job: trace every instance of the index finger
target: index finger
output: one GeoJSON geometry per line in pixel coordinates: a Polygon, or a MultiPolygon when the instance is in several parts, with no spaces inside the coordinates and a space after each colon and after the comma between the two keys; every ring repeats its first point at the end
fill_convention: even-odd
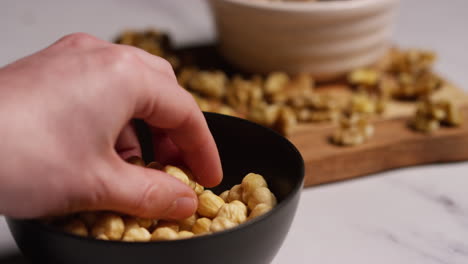
{"type": "Polygon", "coordinates": [[[179,149],[183,160],[190,169],[198,182],[207,187],[212,187],[220,183],[222,176],[222,169],[217,147],[202,113],[192,96],[179,85],[175,79],[164,74],[158,74],[150,70],[151,74],[144,74],[143,86],[140,87],[141,94],[137,103],[135,113],[136,117],[141,118],[150,125],[164,130],[168,136],[179,149]]]}

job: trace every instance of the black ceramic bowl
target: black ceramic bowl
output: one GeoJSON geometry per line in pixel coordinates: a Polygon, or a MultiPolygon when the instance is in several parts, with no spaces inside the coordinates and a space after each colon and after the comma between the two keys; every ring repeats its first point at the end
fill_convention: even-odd
{"type": "Polygon", "coordinates": [[[260,173],[265,177],[271,190],[278,197],[278,204],[273,210],[266,214],[232,229],[210,235],[184,240],[136,243],[105,241],[84,238],[60,232],[33,220],[21,220],[7,219],[11,231],[19,247],[26,256],[35,263],[99,264],[108,263],[114,264],[145,263],[155,264],[160,263],[184,264],[191,263],[216,264],[255,264],[270,263],[276,254],[288,232],[298,204],[304,176],[304,165],[301,155],[289,141],[271,130],[245,120],[206,112],[206,118],[218,146],[224,171],[224,179],[221,185],[213,189],[217,194],[239,183],[248,172],[260,173]]]}

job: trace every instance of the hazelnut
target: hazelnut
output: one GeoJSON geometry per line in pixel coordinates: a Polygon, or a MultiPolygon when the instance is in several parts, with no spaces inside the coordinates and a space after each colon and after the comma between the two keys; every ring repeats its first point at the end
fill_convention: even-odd
{"type": "Polygon", "coordinates": [[[122,241],[133,242],[145,242],[150,241],[152,236],[149,231],[145,228],[141,227],[135,227],[127,230],[125,232],[123,236],[122,241]]]}
{"type": "Polygon", "coordinates": [[[197,235],[208,233],[210,232],[210,228],[212,221],[209,219],[204,217],[196,220],[196,221],[192,228],[192,232],[197,235]]]}
{"type": "Polygon", "coordinates": [[[238,185],[234,185],[229,192],[227,199],[227,202],[231,202],[235,200],[243,201],[242,197],[243,189],[241,185],[242,184],[236,184],[238,185]]]}
{"type": "Polygon", "coordinates": [[[131,217],[126,217],[123,219],[125,228],[124,229],[125,232],[130,229],[137,228],[139,228],[140,227],[138,223],[135,218],[131,217]]]}
{"type": "Polygon", "coordinates": [[[172,176],[178,179],[189,186],[190,182],[188,175],[181,169],[177,167],[169,165],[166,165],[163,170],[163,171],[172,176]]]}
{"type": "Polygon", "coordinates": [[[225,202],[229,202],[228,201],[229,192],[231,191],[227,190],[225,191],[218,196],[221,197],[225,202]]]}
{"type": "Polygon", "coordinates": [[[267,187],[267,184],[265,180],[262,175],[254,173],[248,173],[243,179],[241,185],[243,189],[243,202],[247,202],[251,193],[258,188],[265,187],[267,187]]]}
{"type": "Polygon", "coordinates": [[[168,227],[159,227],[161,228],[156,228],[151,235],[151,240],[153,241],[170,240],[174,240],[179,238],[178,232],[177,232],[172,229],[168,227]]]}
{"type": "Polygon", "coordinates": [[[69,233],[79,236],[87,237],[88,235],[88,231],[86,226],[84,222],[78,219],[74,219],[65,224],[65,225],[63,228],[63,230],[69,233]]]}
{"type": "Polygon", "coordinates": [[[99,217],[99,213],[97,212],[83,212],[78,215],[79,219],[83,221],[88,228],[92,228],[93,224],[94,225],[98,218],[99,217]]]}
{"type": "Polygon", "coordinates": [[[252,210],[248,218],[248,220],[250,220],[254,218],[258,217],[268,212],[272,209],[272,206],[268,205],[269,204],[259,203],[261,204],[257,204],[252,210]]]}
{"type": "Polygon", "coordinates": [[[221,231],[237,226],[238,224],[234,222],[227,218],[223,217],[216,217],[215,220],[214,218],[210,227],[210,231],[213,232],[217,232],[221,231]]]}
{"type": "Polygon", "coordinates": [[[180,228],[178,223],[176,222],[168,221],[164,220],[160,220],[157,225],[156,228],[156,229],[166,227],[171,229],[177,232],[179,232],[180,228]]]}
{"type": "Polygon", "coordinates": [[[145,167],[145,163],[141,157],[135,156],[134,156],[127,158],[126,161],[127,162],[131,164],[143,167],[145,167]]]}
{"type": "Polygon", "coordinates": [[[97,220],[93,227],[91,232],[93,237],[105,237],[110,240],[120,240],[122,236],[125,229],[124,222],[121,217],[115,214],[107,213],[100,216],[97,220]]]}
{"type": "Polygon", "coordinates": [[[205,217],[214,218],[217,214],[219,210],[225,203],[223,199],[216,195],[211,192],[204,191],[199,197],[199,202],[197,211],[200,215],[205,217]]]}
{"type": "Polygon", "coordinates": [[[139,226],[144,228],[148,229],[154,224],[154,220],[153,219],[141,218],[136,218],[136,220],[139,226]]]}
{"type": "Polygon", "coordinates": [[[234,222],[239,224],[244,222],[246,220],[247,216],[247,206],[243,203],[241,201],[235,200],[231,202],[222,206],[217,215],[217,219],[219,217],[223,217],[228,219],[234,222]]]}
{"type": "Polygon", "coordinates": [[[198,218],[196,214],[193,214],[193,215],[189,217],[178,221],[178,223],[180,227],[179,229],[182,230],[190,231],[198,218]]]}
{"type": "Polygon", "coordinates": [[[194,233],[193,233],[189,231],[184,231],[186,230],[179,232],[178,234],[178,238],[181,239],[185,239],[190,238],[194,236],[194,233]]]}
{"type": "Polygon", "coordinates": [[[163,170],[164,166],[161,164],[157,162],[153,161],[154,162],[151,162],[145,167],[154,169],[159,170],[163,170]]]}
{"type": "Polygon", "coordinates": [[[248,205],[249,209],[253,210],[257,205],[263,203],[268,205],[272,207],[273,207],[277,204],[276,198],[272,192],[266,187],[261,187],[254,190],[249,198],[248,203],[248,205]]]}

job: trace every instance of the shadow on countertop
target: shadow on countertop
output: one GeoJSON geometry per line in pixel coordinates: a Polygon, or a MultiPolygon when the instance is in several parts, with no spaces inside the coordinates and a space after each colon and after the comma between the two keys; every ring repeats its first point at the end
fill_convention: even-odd
{"type": "Polygon", "coordinates": [[[0,264],[31,264],[24,256],[18,253],[14,253],[12,254],[4,254],[0,255],[0,264]]]}

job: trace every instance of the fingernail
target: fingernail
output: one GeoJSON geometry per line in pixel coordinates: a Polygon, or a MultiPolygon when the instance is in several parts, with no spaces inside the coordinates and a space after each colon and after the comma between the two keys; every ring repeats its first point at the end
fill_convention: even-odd
{"type": "Polygon", "coordinates": [[[171,206],[170,206],[165,215],[165,217],[173,219],[177,219],[190,216],[196,209],[196,203],[195,199],[186,197],[181,197],[172,202],[171,206]]]}

